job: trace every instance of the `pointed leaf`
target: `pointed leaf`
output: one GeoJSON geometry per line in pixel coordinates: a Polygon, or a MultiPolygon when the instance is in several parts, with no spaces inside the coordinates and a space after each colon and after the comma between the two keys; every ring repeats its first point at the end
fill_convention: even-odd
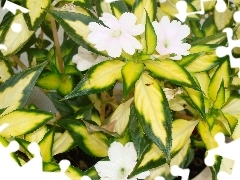
{"type": "Polygon", "coordinates": [[[157,43],[157,37],[153,26],[147,13],[146,12],[146,17],[145,32],[145,36],[144,38],[145,42],[142,39],[142,42],[144,49],[143,47],[143,52],[146,54],[152,54],[155,50],[157,43]],[[144,45],[143,43],[144,42],[144,45]]]}
{"type": "Polygon", "coordinates": [[[43,138],[46,133],[47,133],[48,129],[46,125],[43,126],[32,133],[28,134],[27,133],[24,137],[24,139],[30,142],[35,142],[39,143],[43,138]]]}
{"type": "Polygon", "coordinates": [[[117,132],[121,136],[127,127],[129,121],[130,111],[130,106],[133,100],[133,98],[132,98],[127,101],[119,105],[116,110],[115,110],[111,116],[109,121],[108,124],[104,125],[104,127],[105,127],[109,125],[111,126],[106,129],[112,132],[117,132]]]}
{"type": "Polygon", "coordinates": [[[102,92],[110,88],[115,82],[121,78],[121,70],[123,66],[125,63],[119,60],[108,60],[110,61],[105,61],[96,65],[89,69],[86,76],[82,80],[70,94],[65,97],[65,99],[66,99],[86,94],[97,93],[102,92]]]}
{"type": "Polygon", "coordinates": [[[100,53],[100,52],[95,49],[94,45],[89,43],[87,39],[88,35],[90,32],[88,25],[91,22],[96,22],[101,24],[101,22],[96,19],[89,16],[84,15],[79,13],[75,13],[64,11],[60,11],[52,10],[48,12],[58,21],[58,22],[63,28],[67,35],[77,43],[87,49],[91,51],[99,54],[103,54],[103,52],[100,53]]]}
{"type": "MultiPolygon", "coordinates": [[[[209,97],[214,101],[216,101],[217,95],[222,82],[223,82],[224,86],[224,88],[228,88],[230,81],[230,77],[231,73],[229,60],[226,59],[222,64],[220,64],[216,71],[211,79],[209,87],[209,97]]],[[[225,93],[225,102],[228,99],[229,95],[229,91],[226,90],[225,93]]]]}
{"type": "Polygon", "coordinates": [[[124,12],[128,12],[128,8],[125,3],[124,1],[116,1],[111,3],[110,2],[111,9],[115,17],[116,16],[118,19],[124,12]]]}
{"type": "Polygon", "coordinates": [[[214,102],[213,106],[215,109],[219,109],[224,105],[225,101],[225,93],[224,82],[222,81],[220,85],[219,89],[216,96],[216,100],[214,102]]]}
{"type": "MultiPolygon", "coordinates": [[[[185,145],[188,141],[195,127],[198,123],[200,121],[189,121],[181,119],[178,119],[173,121],[172,128],[172,136],[173,142],[172,140],[171,158],[174,158],[175,155],[181,151],[181,150],[185,145]]],[[[146,152],[136,166],[136,171],[133,173],[136,174],[160,166],[165,163],[166,163],[166,161],[162,152],[157,146],[153,143],[146,152]]]]}
{"type": "Polygon", "coordinates": [[[225,132],[221,126],[222,125],[216,124],[214,125],[212,129],[213,130],[210,130],[208,125],[204,121],[200,121],[198,125],[198,131],[204,143],[207,150],[212,149],[217,147],[218,145],[215,139],[214,138],[215,135],[219,132],[225,132]]]}
{"type": "Polygon", "coordinates": [[[125,99],[130,92],[134,86],[136,82],[140,77],[144,69],[144,65],[141,63],[134,63],[133,61],[129,61],[124,65],[122,69],[123,87],[123,99],[125,99]]]}
{"type": "Polygon", "coordinates": [[[204,54],[198,57],[190,63],[185,66],[184,66],[188,71],[193,73],[205,71],[212,69],[214,67],[219,64],[221,59],[217,57],[215,52],[212,52],[212,54],[204,54]]]}
{"type": "Polygon", "coordinates": [[[153,21],[155,18],[157,10],[157,1],[155,0],[136,0],[133,6],[133,13],[136,15],[137,19],[137,23],[145,24],[146,22],[146,13],[148,14],[150,21],[153,21]]]}
{"type": "Polygon", "coordinates": [[[6,81],[2,84],[0,86],[0,109],[6,108],[6,109],[1,116],[2,116],[18,108],[20,108],[24,107],[34,87],[36,81],[39,75],[46,64],[47,63],[43,63],[33,68],[28,69],[17,74],[13,76],[6,81]]]}
{"type": "Polygon", "coordinates": [[[42,157],[44,162],[51,162],[52,158],[53,158],[52,151],[53,144],[54,140],[55,131],[55,127],[52,128],[47,132],[43,138],[39,143],[40,150],[41,154],[42,157]]]}
{"type": "Polygon", "coordinates": [[[15,53],[20,50],[23,46],[30,38],[33,35],[34,31],[29,31],[28,27],[24,19],[23,14],[19,13],[20,14],[15,15],[10,23],[6,26],[1,34],[0,39],[0,44],[4,44],[7,48],[7,51],[2,50],[2,54],[5,56],[9,56],[15,53]],[[20,25],[21,27],[21,31],[17,33],[12,30],[11,27],[14,24],[12,23],[16,23],[20,25]]]}
{"type": "Polygon", "coordinates": [[[58,139],[54,141],[52,149],[52,155],[56,155],[57,154],[66,152],[74,145],[74,141],[70,134],[69,135],[68,131],[65,131],[58,139]]]}
{"type": "Polygon", "coordinates": [[[8,62],[6,62],[2,60],[0,60],[0,84],[6,81],[7,79],[11,77],[12,71],[10,67],[7,63],[8,62]]]}
{"type": "Polygon", "coordinates": [[[69,133],[72,137],[75,143],[88,154],[98,157],[106,157],[108,154],[109,141],[108,137],[104,134],[100,132],[96,132],[92,134],[89,134],[85,125],[82,121],[78,120],[61,120],[57,122],[59,123],[58,124],[64,127],[69,133]]]}
{"type": "Polygon", "coordinates": [[[178,84],[184,86],[190,87],[195,89],[199,89],[197,84],[195,82],[191,75],[183,68],[173,61],[172,60],[165,59],[158,61],[148,60],[144,61],[146,68],[157,76],[168,80],[176,84],[178,84]]]}
{"type": "Polygon", "coordinates": [[[18,136],[33,132],[34,131],[39,128],[48,121],[53,118],[53,115],[52,114],[41,111],[33,110],[16,110],[4,116],[0,117],[0,125],[4,124],[5,123],[9,124],[9,126],[3,130],[0,134],[1,135],[8,138],[16,136],[18,136]]]}
{"type": "Polygon", "coordinates": [[[205,114],[205,109],[204,98],[202,92],[195,90],[191,88],[184,87],[185,90],[190,98],[191,103],[194,108],[198,111],[203,119],[205,119],[206,115],[205,114]]]}
{"type": "Polygon", "coordinates": [[[170,150],[172,142],[171,133],[171,127],[172,117],[170,109],[164,93],[158,83],[150,76],[146,74],[142,74],[142,75],[136,84],[134,95],[134,99],[136,110],[139,115],[142,126],[146,134],[163,152],[165,156],[168,161],[170,160],[170,150]]]}
{"type": "Polygon", "coordinates": [[[136,114],[134,106],[132,106],[130,111],[129,124],[129,131],[131,138],[132,142],[133,142],[136,149],[138,155],[138,159],[140,159],[145,151],[148,149],[151,143],[151,142],[144,132],[138,120],[137,114],[136,114]]]}
{"type": "Polygon", "coordinates": [[[51,0],[40,0],[42,1],[36,0],[23,0],[23,6],[30,10],[29,11],[29,12],[24,14],[24,17],[27,23],[31,30],[35,30],[39,27],[41,23],[44,19],[46,15],[46,11],[50,6],[51,0]]]}

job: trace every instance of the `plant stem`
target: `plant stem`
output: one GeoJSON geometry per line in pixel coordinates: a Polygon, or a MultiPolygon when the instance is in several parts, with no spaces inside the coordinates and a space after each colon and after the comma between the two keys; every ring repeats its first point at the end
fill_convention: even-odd
{"type": "Polygon", "coordinates": [[[62,58],[60,45],[57,31],[56,24],[56,23],[53,17],[49,18],[51,19],[51,25],[53,34],[54,42],[56,50],[56,55],[58,59],[59,68],[61,73],[63,73],[64,69],[64,63],[62,58]]]}
{"type": "Polygon", "coordinates": [[[24,63],[22,63],[22,61],[15,55],[13,56],[12,57],[12,58],[19,66],[21,68],[24,70],[28,69],[27,68],[27,65],[26,67],[24,63]]]}

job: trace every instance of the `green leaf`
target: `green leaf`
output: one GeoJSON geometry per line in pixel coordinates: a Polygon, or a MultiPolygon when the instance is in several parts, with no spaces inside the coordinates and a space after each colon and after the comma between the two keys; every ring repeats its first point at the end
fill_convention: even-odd
{"type": "Polygon", "coordinates": [[[42,88],[49,90],[56,90],[59,86],[60,88],[61,82],[62,84],[61,75],[57,73],[53,73],[49,72],[51,73],[42,73],[38,79],[36,85],[42,88]]]}
{"type": "Polygon", "coordinates": [[[135,110],[134,106],[132,106],[130,111],[129,124],[129,130],[132,142],[133,142],[137,152],[138,158],[139,159],[141,158],[143,154],[149,147],[151,143],[150,141],[143,131],[143,130],[138,120],[137,115],[135,111],[135,110]]]}
{"type": "Polygon", "coordinates": [[[110,118],[107,124],[103,126],[105,127],[104,128],[112,132],[116,132],[120,135],[122,135],[127,127],[129,121],[130,111],[130,107],[133,100],[133,98],[132,98],[127,101],[123,103],[121,103],[113,113],[110,118]]]}
{"type": "Polygon", "coordinates": [[[113,86],[115,82],[121,78],[121,70],[123,66],[125,63],[119,60],[108,60],[110,61],[105,61],[98,64],[89,69],[89,70],[86,75],[71,93],[64,98],[67,99],[77,96],[88,94],[97,93],[102,92],[108,89],[112,86],[113,86]]]}
{"type": "Polygon", "coordinates": [[[0,117],[0,125],[6,123],[10,125],[7,128],[0,132],[0,136],[1,135],[8,138],[16,136],[24,135],[25,134],[30,133],[41,127],[43,125],[48,121],[53,118],[53,114],[35,110],[16,110],[4,116],[0,117]]]}
{"type": "Polygon", "coordinates": [[[157,37],[153,26],[149,17],[147,13],[146,14],[146,19],[145,30],[145,34],[144,38],[145,42],[142,39],[142,43],[144,42],[143,46],[144,48],[143,47],[143,52],[146,54],[152,54],[155,50],[157,43],[157,37]]]}
{"type": "Polygon", "coordinates": [[[211,53],[213,54],[203,54],[198,57],[191,62],[184,66],[188,71],[194,73],[206,71],[211,69],[217,65],[221,62],[221,59],[216,56],[216,52],[215,51],[211,53]]]}
{"type": "MultiPolygon", "coordinates": [[[[216,101],[218,93],[219,90],[222,82],[223,82],[224,89],[228,87],[230,83],[230,79],[231,73],[230,64],[228,59],[225,59],[222,64],[219,65],[212,78],[211,79],[209,86],[209,97],[213,100],[211,101],[216,101]]],[[[229,97],[229,91],[225,90],[225,97],[224,102],[226,102],[229,97]]]]}
{"type": "Polygon", "coordinates": [[[51,162],[53,157],[52,150],[54,139],[55,131],[55,127],[52,128],[47,132],[43,138],[39,143],[40,150],[42,158],[44,162],[51,162]]]}
{"type": "Polygon", "coordinates": [[[170,151],[172,142],[171,133],[171,127],[172,117],[170,109],[164,93],[158,83],[150,76],[144,73],[137,82],[135,87],[134,98],[135,107],[140,119],[141,124],[145,133],[163,152],[168,162],[170,159],[170,151]]]}
{"type": "Polygon", "coordinates": [[[117,1],[110,3],[110,4],[112,12],[114,15],[115,16],[118,18],[125,12],[128,12],[128,8],[124,2],[125,1],[117,1]]]}
{"type": "Polygon", "coordinates": [[[134,86],[136,82],[140,77],[144,69],[144,65],[141,63],[135,63],[132,61],[128,61],[123,67],[121,73],[122,73],[123,83],[123,99],[125,99],[130,92],[134,86]]]}
{"type": "Polygon", "coordinates": [[[9,56],[19,51],[23,46],[30,38],[33,35],[34,31],[31,31],[29,30],[27,25],[22,14],[20,13],[13,17],[12,21],[8,23],[7,24],[1,34],[0,39],[0,44],[4,44],[7,48],[7,51],[2,50],[2,54],[5,56],[9,56]],[[21,25],[22,30],[18,33],[13,31],[10,27],[14,24],[12,23],[16,23],[20,25],[21,25]]]}
{"type": "Polygon", "coordinates": [[[191,30],[196,37],[201,38],[205,37],[205,35],[204,31],[201,30],[201,25],[199,21],[200,20],[189,20],[189,25],[191,29],[191,30]]]}
{"type": "MultiPolygon", "coordinates": [[[[167,0],[166,2],[162,3],[161,3],[160,7],[162,10],[162,11],[171,16],[175,18],[175,15],[179,13],[176,7],[176,2],[177,4],[178,0],[167,0]]],[[[194,12],[197,10],[189,3],[187,3],[187,12],[194,12]]],[[[199,17],[195,14],[193,15],[188,16],[192,19],[199,19],[199,17]]]]}
{"type": "Polygon", "coordinates": [[[210,80],[210,78],[207,72],[202,72],[198,73],[195,73],[194,75],[199,83],[202,91],[204,92],[204,96],[208,98],[208,91],[210,80]]]}
{"type": "Polygon", "coordinates": [[[202,30],[204,31],[206,36],[208,36],[216,34],[217,30],[216,24],[214,22],[213,15],[210,15],[204,22],[202,26],[202,30]]]}
{"type": "Polygon", "coordinates": [[[213,13],[214,19],[215,25],[216,23],[217,28],[219,31],[222,30],[229,25],[232,21],[233,15],[233,11],[232,11],[227,8],[226,9],[224,12],[219,12],[215,9],[213,13]]]}
{"type": "Polygon", "coordinates": [[[67,119],[58,121],[58,124],[64,127],[69,133],[72,137],[75,143],[88,154],[98,157],[106,157],[108,154],[109,141],[108,137],[104,134],[100,132],[96,132],[92,134],[89,134],[85,125],[81,120],[65,120],[67,119]]]}
{"type": "Polygon", "coordinates": [[[193,46],[194,45],[199,45],[214,44],[220,44],[222,42],[227,39],[226,34],[225,32],[220,32],[222,33],[217,33],[213,35],[209,36],[206,37],[195,41],[192,41],[194,42],[190,44],[193,46]]]}
{"type": "Polygon", "coordinates": [[[30,10],[29,11],[28,13],[24,13],[24,17],[28,25],[30,30],[37,30],[41,23],[44,19],[46,15],[45,9],[46,11],[50,6],[51,0],[40,0],[42,1],[36,0],[23,0],[23,6],[30,10]]]}
{"type": "Polygon", "coordinates": [[[211,130],[209,128],[208,124],[203,121],[200,121],[198,125],[198,131],[204,143],[207,150],[209,150],[217,147],[218,145],[215,139],[214,138],[215,135],[220,132],[225,133],[224,129],[222,128],[220,124],[216,124],[215,122],[215,124],[211,130]]]}
{"type": "Polygon", "coordinates": [[[205,119],[206,118],[205,111],[204,98],[202,92],[195,90],[191,88],[184,87],[185,90],[190,98],[191,103],[194,108],[198,111],[203,119],[205,119]]]}
{"type": "Polygon", "coordinates": [[[31,133],[30,134],[26,134],[24,137],[25,140],[31,142],[35,142],[39,143],[43,138],[46,133],[47,133],[48,129],[46,125],[43,126],[31,133]]]}
{"type": "Polygon", "coordinates": [[[213,107],[216,109],[222,109],[220,108],[224,105],[225,101],[225,91],[224,82],[222,81],[220,85],[219,89],[216,96],[216,100],[214,102],[213,107]]]}
{"type": "Polygon", "coordinates": [[[182,86],[185,86],[190,87],[195,89],[199,89],[198,85],[196,83],[190,74],[183,68],[173,61],[171,60],[165,59],[157,61],[149,60],[144,61],[147,71],[148,70],[155,74],[157,76],[168,80],[176,84],[178,84],[182,86]]]}
{"type": "Polygon", "coordinates": [[[2,84],[0,86],[0,109],[6,108],[2,115],[1,113],[2,116],[18,108],[20,108],[24,107],[34,87],[36,81],[39,75],[46,64],[46,62],[45,62],[33,68],[28,69],[17,74],[13,76],[6,81],[2,84]]]}
{"type": "MultiPolygon", "coordinates": [[[[195,127],[198,123],[200,121],[189,121],[181,119],[178,119],[173,121],[172,128],[172,139],[171,158],[174,158],[181,150],[186,144],[188,142],[191,135],[195,127]]],[[[136,166],[136,170],[135,170],[134,174],[137,174],[144,171],[163,165],[166,161],[162,152],[157,146],[153,143],[138,162],[136,166]]]]}
{"type": "Polygon", "coordinates": [[[83,47],[91,51],[99,54],[103,54],[103,52],[100,53],[100,52],[95,49],[94,45],[89,43],[87,39],[88,35],[90,32],[88,25],[91,22],[96,22],[101,24],[101,22],[96,19],[89,16],[84,15],[79,13],[75,13],[63,11],[50,10],[49,12],[58,22],[63,28],[67,35],[77,43],[83,47]]]}
{"type": "Polygon", "coordinates": [[[145,24],[146,22],[146,12],[148,15],[149,19],[151,22],[155,19],[157,10],[157,1],[155,0],[136,0],[133,6],[133,12],[137,18],[137,23],[145,24]]]}
{"type": "Polygon", "coordinates": [[[74,144],[75,144],[73,139],[69,133],[67,132],[69,131],[65,131],[59,138],[54,141],[52,149],[52,153],[53,157],[54,155],[66,152],[71,149],[71,146],[72,148],[74,144]]]}
{"type": "Polygon", "coordinates": [[[63,117],[68,117],[74,114],[74,110],[73,107],[70,106],[68,101],[60,101],[63,97],[58,94],[59,93],[53,92],[48,92],[46,95],[50,98],[54,106],[63,117]]]}
{"type": "Polygon", "coordinates": [[[240,101],[240,97],[235,95],[236,96],[231,96],[225,104],[222,109],[222,112],[225,113],[233,115],[237,115],[240,114],[239,111],[238,106],[239,108],[240,101]]]}
{"type": "Polygon", "coordinates": [[[64,96],[68,94],[72,91],[75,86],[74,79],[72,76],[68,75],[62,75],[61,77],[61,81],[62,81],[60,86],[58,87],[57,92],[62,95],[64,96]]]}
{"type": "Polygon", "coordinates": [[[7,79],[11,77],[12,73],[12,69],[11,68],[6,61],[0,60],[0,84],[6,81],[7,79]]]}
{"type": "Polygon", "coordinates": [[[192,161],[194,155],[193,149],[192,151],[190,141],[189,139],[185,145],[184,145],[179,153],[171,159],[170,165],[169,166],[166,162],[165,164],[158,167],[150,170],[150,176],[149,176],[144,180],[151,180],[156,178],[156,176],[162,176],[166,178],[164,179],[172,180],[176,178],[170,173],[170,167],[174,166],[175,165],[179,166],[181,168],[185,169],[188,165],[188,163],[192,161]]]}

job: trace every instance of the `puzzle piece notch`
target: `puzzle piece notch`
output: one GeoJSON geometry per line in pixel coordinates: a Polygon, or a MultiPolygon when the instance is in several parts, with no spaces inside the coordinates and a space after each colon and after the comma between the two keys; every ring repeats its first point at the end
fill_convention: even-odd
{"type": "MultiPolygon", "coordinates": [[[[19,144],[15,141],[11,141],[7,147],[4,147],[1,142],[0,145],[0,164],[1,174],[0,172],[1,179],[16,179],[16,177],[19,179],[23,179],[28,180],[37,179],[51,180],[55,179],[62,180],[71,180],[65,173],[71,163],[67,160],[62,160],[59,164],[61,172],[43,172],[42,159],[40,152],[40,148],[38,144],[35,142],[30,143],[29,147],[28,145],[28,150],[35,156],[25,164],[22,166],[18,165],[16,161],[12,158],[11,153],[15,152],[20,149],[19,148],[19,144]]],[[[8,125],[9,124],[4,124],[0,126],[0,132],[4,130],[8,125]]]]}
{"type": "Polygon", "coordinates": [[[216,55],[221,58],[222,57],[226,56],[227,55],[228,55],[230,60],[230,64],[231,68],[235,68],[240,67],[240,63],[239,59],[233,57],[232,53],[232,49],[236,47],[240,47],[240,40],[234,40],[232,39],[233,35],[233,30],[230,28],[226,28],[222,31],[225,32],[227,35],[228,43],[228,47],[222,46],[217,47],[216,50],[216,55]]]}
{"type": "MultiPolygon", "coordinates": [[[[200,0],[200,6],[201,10],[200,11],[192,12],[187,12],[187,3],[183,0],[181,0],[176,3],[176,7],[178,11],[178,14],[175,14],[175,15],[180,21],[185,22],[187,16],[191,15],[198,14],[202,15],[205,14],[204,6],[204,2],[208,1],[210,0],[200,0]]],[[[224,12],[227,8],[226,4],[225,4],[224,0],[217,0],[216,5],[215,7],[218,12],[224,12]]]]}
{"type": "MultiPolygon", "coordinates": [[[[180,176],[182,177],[181,180],[188,180],[190,171],[189,169],[183,169],[176,165],[173,165],[170,170],[170,172],[173,176],[178,177],[176,176],[180,176]]],[[[165,180],[165,178],[161,176],[157,176],[154,180],[165,180]]]]}
{"type": "Polygon", "coordinates": [[[234,161],[234,165],[233,166],[231,175],[225,172],[219,172],[217,176],[218,180],[227,180],[225,179],[231,180],[235,180],[239,179],[240,175],[239,166],[240,168],[240,157],[239,153],[240,145],[240,138],[231,142],[227,143],[225,143],[225,137],[223,133],[217,133],[214,138],[218,144],[218,147],[210,150],[208,150],[208,153],[204,161],[207,166],[213,166],[215,161],[215,156],[218,155],[223,156],[221,157],[227,158],[234,161]]]}
{"type": "Polygon", "coordinates": [[[28,13],[29,11],[29,10],[23,7],[11,2],[7,0],[4,5],[3,8],[4,9],[6,9],[14,14],[16,14],[16,11],[19,10],[24,13],[28,13]]]}

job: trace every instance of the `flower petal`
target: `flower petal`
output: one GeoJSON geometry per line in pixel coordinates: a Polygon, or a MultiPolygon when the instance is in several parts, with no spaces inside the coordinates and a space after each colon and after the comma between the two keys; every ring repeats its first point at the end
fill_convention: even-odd
{"type": "Polygon", "coordinates": [[[96,170],[98,173],[98,174],[101,178],[101,180],[104,179],[115,180],[113,179],[119,176],[119,166],[116,164],[110,161],[100,161],[98,162],[94,165],[94,166],[96,170]]]}
{"type": "Polygon", "coordinates": [[[111,29],[120,29],[120,27],[118,19],[116,17],[109,13],[103,13],[102,17],[98,18],[101,20],[102,20],[105,25],[111,29]]]}

